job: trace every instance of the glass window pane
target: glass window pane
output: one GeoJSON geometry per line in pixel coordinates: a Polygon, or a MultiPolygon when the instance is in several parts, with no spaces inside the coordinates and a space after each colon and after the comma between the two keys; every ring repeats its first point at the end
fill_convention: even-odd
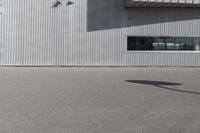
{"type": "Polygon", "coordinates": [[[186,50],[193,50],[193,39],[190,37],[186,37],[186,50]]]}

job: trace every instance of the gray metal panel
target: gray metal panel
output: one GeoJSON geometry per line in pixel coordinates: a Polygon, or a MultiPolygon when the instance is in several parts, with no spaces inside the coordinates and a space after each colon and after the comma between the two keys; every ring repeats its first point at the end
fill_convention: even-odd
{"type": "Polygon", "coordinates": [[[52,4],[57,0],[0,0],[1,5],[0,10],[0,65],[3,66],[200,66],[200,52],[126,52],[126,38],[128,35],[135,36],[191,36],[200,36],[200,18],[199,9],[124,9],[124,0],[73,0],[74,4],[66,6],[64,0],[59,7],[52,8],[52,4]]]}

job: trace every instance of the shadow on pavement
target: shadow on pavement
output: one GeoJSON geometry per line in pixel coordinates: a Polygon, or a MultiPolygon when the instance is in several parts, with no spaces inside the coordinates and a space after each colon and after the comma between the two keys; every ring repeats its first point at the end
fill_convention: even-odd
{"type": "Polygon", "coordinates": [[[126,81],[131,83],[142,84],[155,86],[163,89],[174,91],[187,93],[196,94],[200,94],[200,92],[189,91],[174,89],[175,88],[164,87],[167,86],[179,86],[183,84],[181,83],[170,82],[158,81],[144,80],[126,80],[126,81]]]}

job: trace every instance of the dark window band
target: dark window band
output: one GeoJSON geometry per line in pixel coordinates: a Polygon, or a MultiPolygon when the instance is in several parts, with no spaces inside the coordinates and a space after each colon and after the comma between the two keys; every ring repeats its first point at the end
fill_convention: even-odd
{"type": "Polygon", "coordinates": [[[200,49],[200,37],[137,37],[129,36],[127,39],[127,50],[130,51],[199,51],[200,49]]]}

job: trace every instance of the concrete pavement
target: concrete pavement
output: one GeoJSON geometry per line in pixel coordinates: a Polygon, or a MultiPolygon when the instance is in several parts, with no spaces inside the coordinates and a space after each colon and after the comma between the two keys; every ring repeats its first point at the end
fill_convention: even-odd
{"type": "Polygon", "coordinates": [[[0,133],[200,133],[200,68],[39,68],[0,68],[0,133]]]}

